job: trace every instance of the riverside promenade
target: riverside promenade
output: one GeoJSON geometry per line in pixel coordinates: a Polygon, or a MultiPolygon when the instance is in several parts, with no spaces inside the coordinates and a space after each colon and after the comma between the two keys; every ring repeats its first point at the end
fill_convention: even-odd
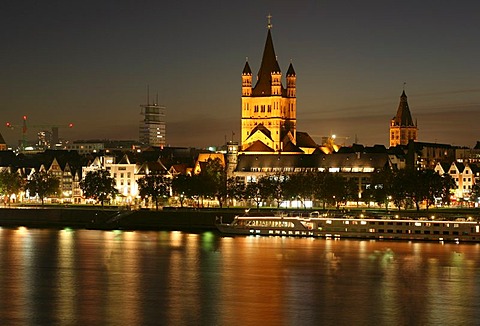
{"type": "MultiPolygon", "coordinates": [[[[221,221],[227,223],[231,222],[236,215],[242,215],[246,212],[244,208],[204,208],[200,209],[167,207],[158,211],[145,209],[135,210],[129,210],[122,207],[105,206],[105,208],[88,206],[84,207],[70,206],[66,207],[58,206],[27,206],[29,207],[20,206],[9,208],[0,208],[0,227],[56,228],[112,230],[118,229],[125,230],[180,230],[191,231],[216,230],[215,223],[221,221]]],[[[401,216],[415,219],[422,218],[431,218],[452,220],[471,217],[480,221],[480,209],[476,209],[455,209],[420,211],[391,211],[387,213],[383,210],[371,210],[366,213],[371,217],[378,216],[394,219],[397,214],[401,216]]],[[[334,215],[351,214],[356,215],[360,214],[362,210],[349,211],[341,210],[327,210],[323,212],[334,215]]],[[[251,209],[250,214],[270,215],[279,213],[278,209],[262,209],[258,211],[251,209]]],[[[308,210],[288,210],[283,212],[289,214],[308,214],[308,210]]]]}
{"type": "Polygon", "coordinates": [[[235,215],[241,214],[242,210],[226,209],[174,209],[170,208],[157,211],[153,210],[130,210],[107,207],[103,208],[96,208],[56,207],[20,207],[16,208],[0,208],[0,227],[18,227],[22,226],[32,228],[60,228],[114,230],[114,229],[133,230],[216,230],[215,223],[221,217],[225,223],[231,221],[235,215]]]}

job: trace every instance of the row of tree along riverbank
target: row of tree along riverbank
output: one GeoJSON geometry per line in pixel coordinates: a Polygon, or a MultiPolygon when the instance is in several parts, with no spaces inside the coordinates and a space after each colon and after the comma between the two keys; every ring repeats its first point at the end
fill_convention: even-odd
{"type": "MultiPolygon", "coordinates": [[[[246,212],[242,209],[231,208],[217,209],[188,209],[166,208],[158,211],[148,210],[129,210],[112,207],[103,209],[70,207],[20,207],[16,208],[0,208],[0,227],[17,227],[22,226],[34,228],[63,228],[112,230],[116,229],[133,230],[216,230],[215,223],[222,222],[231,222],[236,215],[242,215],[246,212]]],[[[468,209],[452,209],[450,210],[432,210],[428,212],[404,211],[392,211],[388,214],[384,211],[366,211],[364,216],[388,216],[394,219],[398,213],[399,217],[447,219],[466,218],[470,217],[479,218],[480,210],[468,209]]],[[[252,210],[249,215],[294,214],[302,213],[308,216],[308,211],[299,210],[293,211],[283,211],[267,209],[261,209],[260,211],[252,210]]],[[[363,212],[359,210],[345,211],[339,210],[325,211],[334,215],[347,215],[358,216],[363,212]]]]}

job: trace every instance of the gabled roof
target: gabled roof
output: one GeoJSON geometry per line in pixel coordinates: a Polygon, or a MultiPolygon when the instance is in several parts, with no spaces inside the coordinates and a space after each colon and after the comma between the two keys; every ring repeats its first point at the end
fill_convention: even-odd
{"type": "Polygon", "coordinates": [[[188,164],[182,163],[184,164],[175,164],[170,167],[169,171],[172,175],[183,174],[181,175],[186,175],[189,169],[191,169],[188,164]]]}
{"type": "Polygon", "coordinates": [[[415,127],[409,108],[405,91],[403,91],[400,100],[396,115],[392,120],[393,120],[395,126],[411,127],[415,127]]]}
{"type": "Polygon", "coordinates": [[[454,164],[459,172],[459,173],[463,173],[463,172],[465,168],[465,164],[457,162],[454,162],[454,164]]]}
{"type": "Polygon", "coordinates": [[[318,147],[318,144],[312,139],[308,133],[304,132],[297,131],[296,134],[296,143],[298,147],[307,147],[314,148],[318,147]]]}
{"type": "Polygon", "coordinates": [[[302,150],[297,146],[291,142],[288,142],[283,148],[282,152],[297,153],[304,153],[304,151],[302,150]]]}
{"type": "Polygon", "coordinates": [[[274,150],[259,140],[257,140],[250,146],[243,151],[245,152],[274,152],[274,150]]]}
{"type": "Polygon", "coordinates": [[[126,154],[124,154],[117,164],[131,164],[129,156],[126,154]]]}
{"type": "Polygon", "coordinates": [[[271,131],[262,124],[258,124],[251,132],[247,140],[251,137],[258,131],[262,132],[266,136],[270,139],[272,140],[271,133],[271,131]]]}
{"type": "Polygon", "coordinates": [[[267,37],[263,54],[262,61],[257,77],[258,79],[256,84],[252,91],[252,96],[271,96],[271,72],[281,73],[281,72],[275,53],[270,29],[268,29],[267,37]]]}
{"type": "Polygon", "coordinates": [[[146,175],[146,174],[161,175],[165,174],[168,172],[165,166],[159,161],[149,161],[142,163],[137,172],[136,171],[137,174],[146,175]]]}
{"type": "Polygon", "coordinates": [[[0,134],[0,145],[6,145],[6,143],[1,133],[0,134]]]}
{"type": "Polygon", "coordinates": [[[440,166],[442,170],[443,173],[448,173],[450,168],[451,164],[443,162],[439,162],[438,164],[437,162],[437,166],[440,166]]]}

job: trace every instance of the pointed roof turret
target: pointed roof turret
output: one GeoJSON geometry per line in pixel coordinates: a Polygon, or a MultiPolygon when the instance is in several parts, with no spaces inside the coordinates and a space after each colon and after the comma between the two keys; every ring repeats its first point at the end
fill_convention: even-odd
{"type": "Polygon", "coordinates": [[[242,74],[245,75],[252,75],[252,72],[249,65],[248,61],[246,61],[242,74]]]}
{"type": "Polygon", "coordinates": [[[291,62],[288,68],[287,73],[286,75],[289,76],[296,76],[295,69],[294,71],[293,65],[291,62]]]}
{"type": "Polygon", "coordinates": [[[401,96],[400,99],[399,107],[398,107],[396,116],[392,119],[394,123],[394,125],[399,126],[415,126],[410,112],[405,91],[403,91],[401,96]]]}
{"type": "Polygon", "coordinates": [[[281,73],[281,70],[277,61],[273,44],[270,27],[268,30],[267,37],[263,54],[261,65],[258,74],[258,80],[253,91],[253,96],[271,96],[271,72],[281,73]]]}

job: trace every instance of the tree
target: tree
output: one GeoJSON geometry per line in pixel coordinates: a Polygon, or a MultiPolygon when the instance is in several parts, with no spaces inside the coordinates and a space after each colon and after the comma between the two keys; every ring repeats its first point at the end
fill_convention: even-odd
{"type": "Polygon", "coordinates": [[[95,171],[91,171],[87,173],[82,181],[80,181],[80,187],[82,190],[85,197],[94,199],[101,202],[102,208],[104,205],[104,201],[113,197],[118,193],[117,189],[115,187],[115,181],[110,175],[109,171],[105,170],[97,170],[95,171]]]}
{"type": "Polygon", "coordinates": [[[227,179],[227,198],[232,199],[230,200],[234,199],[238,201],[241,200],[245,198],[245,187],[243,183],[240,183],[233,177],[227,179]]]}
{"type": "Polygon", "coordinates": [[[23,178],[19,174],[14,172],[10,172],[10,170],[4,170],[0,172],[0,194],[4,196],[4,203],[10,203],[10,199],[12,195],[16,195],[24,188],[25,182],[23,178]]]}
{"type": "Polygon", "coordinates": [[[454,185],[454,183],[450,176],[440,176],[436,171],[429,169],[425,170],[406,169],[400,170],[394,175],[393,180],[392,195],[395,203],[399,209],[402,204],[407,207],[409,203],[413,203],[418,211],[420,210],[420,203],[425,202],[426,210],[435,203],[436,198],[441,198],[445,200],[448,200],[450,190],[454,185]]]}
{"type": "Polygon", "coordinates": [[[268,176],[263,176],[255,182],[250,182],[252,183],[247,184],[245,192],[248,199],[252,200],[256,203],[257,211],[259,208],[261,203],[266,201],[270,195],[270,188],[269,190],[270,181],[268,180],[268,176]]]}
{"type": "Polygon", "coordinates": [[[316,172],[313,178],[314,185],[313,189],[313,193],[316,199],[322,202],[323,208],[324,209],[325,209],[327,201],[327,195],[328,197],[326,186],[326,177],[328,173],[326,172],[316,172]]]}
{"type": "Polygon", "coordinates": [[[223,202],[227,195],[227,183],[226,170],[220,159],[217,158],[213,159],[208,159],[205,165],[202,169],[199,175],[201,179],[203,194],[210,197],[217,199],[220,207],[223,207],[223,202]]]}
{"type": "Polygon", "coordinates": [[[440,196],[442,200],[442,204],[443,203],[450,205],[451,196],[451,192],[456,186],[455,180],[452,178],[450,174],[446,173],[442,176],[442,190],[440,196]]]}
{"type": "Polygon", "coordinates": [[[386,212],[388,212],[388,206],[392,198],[394,198],[393,189],[394,186],[393,181],[394,175],[388,167],[382,170],[373,174],[369,186],[369,191],[366,193],[380,206],[385,205],[386,212]]]}
{"type": "Polygon", "coordinates": [[[285,186],[289,177],[283,173],[281,171],[270,176],[269,177],[268,179],[269,195],[276,203],[277,208],[279,208],[282,202],[285,198],[285,186]]]}
{"type": "Polygon", "coordinates": [[[444,193],[448,193],[450,189],[443,189],[446,185],[443,177],[438,173],[433,170],[429,169],[422,171],[421,176],[422,187],[423,191],[422,196],[425,202],[426,206],[426,210],[428,210],[430,206],[434,205],[436,198],[444,198],[444,193]]]}
{"type": "Polygon", "coordinates": [[[311,199],[315,196],[315,191],[316,187],[315,180],[315,173],[309,172],[302,172],[289,175],[284,184],[284,197],[293,200],[297,200],[301,202],[304,209],[306,200],[311,199]]]}
{"type": "Polygon", "coordinates": [[[177,175],[172,181],[172,190],[175,195],[178,196],[181,207],[183,208],[184,206],[185,199],[190,196],[191,192],[190,189],[191,183],[190,181],[191,177],[186,175],[177,175]]]}
{"type": "Polygon", "coordinates": [[[169,179],[164,176],[160,175],[148,174],[136,181],[139,187],[139,191],[140,197],[144,198],[145,200],[149,197],[151,197],[155,204],[157,211],[158,209],[158,202],[160,198],[169,196],[170,184],[169,179]]]}
{"type": "Polygon", "coordinates": [[[479,202],[480,200],[480,182],[477,181],[472,187],[471,197],[475,202],[479,202]]]}
{"type": "Polygon", "coordinates": [[[402,206],[407,206],[407,201],[411,188],[415,188],[412,185],[412,180],[413,176],[411,170],[407,169],[398,170],[392,177],[391,185],[391,195],[395,206],[400,210],[402,206]]]}
{"type": "Polygon", "coordinates": [[[359,191],[358,180],[357,182],[354,178],[348,180],[345,184],[345,197],[347,201],[355,201],[358,207],[359,197],[359,191]]]}
{"type": "Polygon", "coordinates": [[[324,186],[326,191],[324,200],[328,203],[326,204],[334,205],[338,209],[341,203],[345,201],[346,193],[346,185],[345,181],[342,176],[334,173],[326,173],[324,181],[324,186]]]}
{"type": "Polygon", "coordinates": [[[60,191],[59,187],[60,183],[59,179],[58,179],[44,171],[39,171],[34,173],[26,183],[25,190],[28,190],[29,194],[37,195],[41,199],[42,207],[44,204],[44,200],[47,196],[58,194],[60,191]]]}

